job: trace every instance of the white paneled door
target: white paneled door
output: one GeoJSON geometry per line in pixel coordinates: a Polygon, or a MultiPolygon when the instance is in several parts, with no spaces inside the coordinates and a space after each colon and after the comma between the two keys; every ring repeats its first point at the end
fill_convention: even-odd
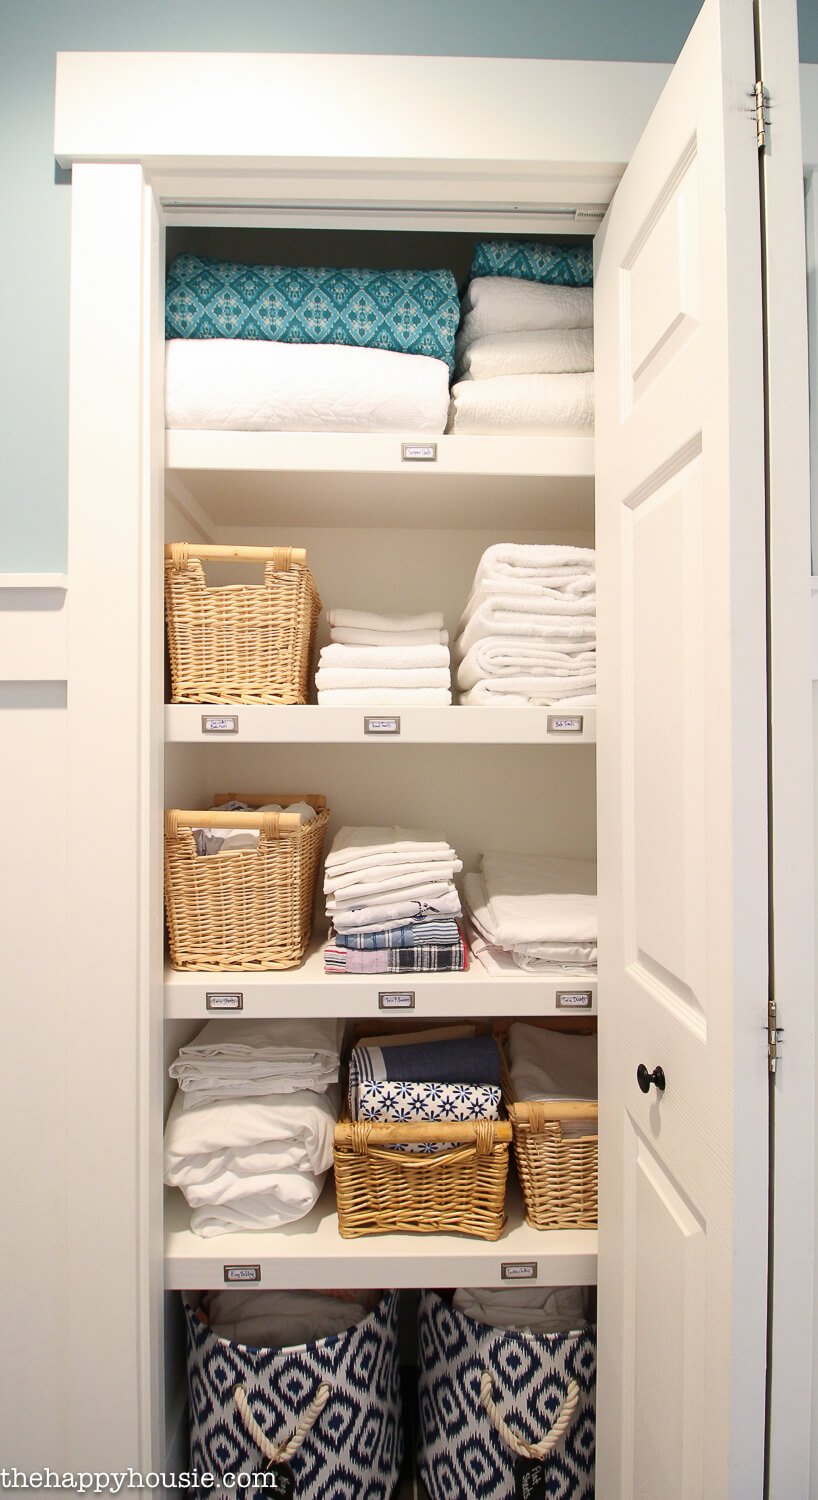
{"type": "Polygon", "coordinates": [[[602,1500],[749,1500],[762,1494],[765,1390],[768,1088],[764,1034],[768,972],[767,895],[764,408],[758,151],[751,107],[755,70],[751,0],[707,0],[621,183],[596,243],[597,535],[599,580],[600,1198],[599,1494],[602,1500]]]}

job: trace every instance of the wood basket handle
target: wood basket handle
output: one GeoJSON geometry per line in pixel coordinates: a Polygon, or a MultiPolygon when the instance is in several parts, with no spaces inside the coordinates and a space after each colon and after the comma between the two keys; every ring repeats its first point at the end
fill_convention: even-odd
{"type": "Polygon", "coordinates": [[[307,556],[305,548],[279,547],[233,546],[178,542],[165,544],[165,558],[180,572],[187,564],[191,557],[205,560],[222,561],[272,562],[276,571],[287,571],[293,566],[306,564],[307,556]]]}
{"type": "Polygon", "coordinates": [[[227,829],[258,829],[263,838],[274,839],[299,831],[303,822],[298,814],[267,812],[221,812],[210,809],[199,811],[167,810],[165,816],[165,829],[168,836],[173,837],[180,828],[198,828],[207,827],[227,829]]]}
{"type": "MultiPolygon", "coordinates": [[[[335,1140],[337,1145],[350,1147],[359,1154],[373,1154],[382,1159],[394,1161],[394,1153],[372,1151],[372,1147],[391,1144],[400,1145],[428,1142],[431,1122],[387,1122],[379,1123],[366,1120],[343,1120],[335,1126],[335,1140]]],[[[434,1122],[435,1144],[460,1143],[473,1139],[473,1144],[461,1145],[460,1150],[466,1155],[489,1155],[497,1143],[509,1143],[512,1138],[512,1126],[507,1120],[473,1120],[460,1122],[452,1121],[434,1122]]],[[[437,1161],[438,1157],[430,1155],[415,1158],[420,1164],[437,1161]]],[[[451,1153],[446,1156],[447,1163],[462,1157],[451,1153]]]]}
{"type": "Polygon", "coordinates": [[[556,1100],[552,1101],[531,1101],[517,1102],[513,1107],[519,1120],[527,1123],[537,1132],[545,1123],[558,1123],[576,1120],[598,1120],[598,1103],[594,1101],[570,1100],[556,1100]]]}

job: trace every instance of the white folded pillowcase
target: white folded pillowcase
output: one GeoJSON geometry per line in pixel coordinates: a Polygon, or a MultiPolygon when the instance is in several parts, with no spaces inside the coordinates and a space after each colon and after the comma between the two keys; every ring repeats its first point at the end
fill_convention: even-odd
{"type": "Polygon", "coordinates": [[[467,376],[478,380],[499,376],[523,374],[576,373],[593,371],[594,365],[593,328],[528,329],[516,332],[501,332],[476,338],[466,346],[456,372],[457,379],[467,376]]]}
{"type": "Polygon", "coordinates": [[[516,278],[486,277],[474,279],[469,285],[462,301],[461,322],[456,341],[456,360],[460,360],[467,347],[477,339],[489,335],[529,331],[558,330],[574,330],[593,327],[593,290],[589,288],[571,288],[531,282],[516,278]]]}
{"type": "Polygon", "coordinates": [[[578,435],[591,433],[594,421],[594,375],[588,374],[544,374],[499,376],[479,381],[466,377],[453,386],[447,432],[510,435],[560,435],[568,432],[578,435]]]}

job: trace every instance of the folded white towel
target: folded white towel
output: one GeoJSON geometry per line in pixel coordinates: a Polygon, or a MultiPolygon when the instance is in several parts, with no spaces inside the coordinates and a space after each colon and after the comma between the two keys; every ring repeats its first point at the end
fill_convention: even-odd
{"type": "Polygon", "coordinates": [[[315,676],[316,687],[321,691],[328,689],[384,689],[449,688],[451,679],[450,668],[446,666],[436,667],[363,667],[321,666],[315,676]]]}
{"type": "Polygon", "coordinates": [[[597,1052],[596,1037],[592,1035],[574,1035],[548,1030],[523,1023],[516,1023],[509,1028],[507,1047],[510,1073],[515,1092],[519,1100],[554,1100],[571,1099],[596,1101],[598,1095],[597,1080],[597,1052]]]}
{"type": "Polygon", "coordinates": [[[460,693],[459,705],[514,707],[524,705],[545,707],[558,703],[563,710],[570,701],[572,707],[590,707],[596,704],[596,672],[585,675],[562,678],[534,675],[483,678],[472,687],[460,693]]]}
{"type": "Polygon", "coordinates": [[[480,277],[471,281],[463,297],[461,308],[461,322],[456,341],[456,359],[460,361],[466,349],[477,339],[494,334],[560,329],[571,330],[593,327],[593,290],[589,288],[568,288],[503,277],[480,277]]]}
{"type": "Polygon", "coordinates": [[[590,650],[585,643],[567,643],[565,650],[557,649],[549,642],[495,637],[477,642],[466,654],[457,671],[457,683],[461,689],[468,690],[484,679],[515,677],[529,674],[536,677],[569,678],[586,678],[596,672],[596,654],[592,643],[590,650]]]}
{"type": "Polygon", "coordinates": [[[529,1331],[539,1335],[551,1335],[584,1330],[589,1326],[584,1292],[581,1287],[499,1289],[459,1288],[453,1293],[453,1306],[464,1315],[480,1323],[503,1330],[529,1331]]]}
{"type": "Polygon", "coordinates": [[[447,645],[449,640],[448,631],[435,629],[407,631],[357,629],[352,627],[339,627],[333,626],[331,632],[331,643],[357,647],[377,646],[382,648],[399,647],[416,647],[442,645],[447,645]]]}
{"type": "Polygon", "coordinates": [[[533,374],[494,377],[482,380],[463,379],[453,386],[447,432],[508,435],[560,435],[566,433],[581,435],[592,433],[594,420],[594,374],[533,374]]]}
{"type": "Polygon", "coordinates": [[[271,1230],[302,1218],[312,1210],[320,1195],[329,1174],[325,1173],[315,1176],[303,1171],[289,1171],[278,1174],[275,1189],[264,1193],[255,1193],[233,1199],[229,1204],[209,1204],[192,1209],[190,1221],[191,1231],[201,1237],[207,1238],[247,1230],[271,1230]]]}
{"type": "Polygon", "coordinates": [[[490,334],[476,338],[465,346],[462,358],[456,370],[456,380],[467,375],[476,380],[505,375],[590,372],[594,367],[594,344],[592,327],[564,329],[540,329],[490,334]]]}
{"type": "Polygon", "coordinates": [[[251,431],[299,431],[443,433],[448,403],[449,368],[445,362],[431,357],[340,345],[297,345],[276,341],[218,338],[210,340],[173,339],[166,342],[166,427],[174,429],[223,429],[251,431]]]}
{"type": "Polygon", "coordinates": [[[480,860],[486,894],[490,936],[497,945],[509,949],[515,945],[553,941],[595,943],[597,936],[596,863],[543,855],[517,854],[504,851],[486,851],[480,860]]]}
{"type": "Polygon", "coordinates": [[[319,657],[319,668],[364,668],[368,670],[437,668],[450,666],[449,646],[438,644],[398,646],[354,645],[331,643],[323,648],[319,657]]]}
{"type": "Polygon", "coordinates": [[[512,627],[512,633],[520,633],[533,627],[535,631],[546,628],[552,620],[565,619],[578,623],[584,620],[588,629],[595,629],[596,607],[596,591],[575,595],[568,595],[556,590],[539,588],[535,585],[502,585],[486,580],[473,587],[458,625],[457,635],[461,636],[473,618],[478,615],[484,633],[507,634],[506,626],[512,627]]]}
{"type": "Polygon", "coordinates": [[[453,645],[453,658],[458,663],[471,647],[483,640],[506,638],[511,642],[527,640],[549,644],[555,649],[570,649],[572,644],[582,649],[592,649],[596,641],[596,614],[557,614],[544,610],[510,609],[487,598],[473,611],[453,645]]]}
{"type": "Polygon", "coordinates": [[[489,546],[482,555],[475,574],[475,588],[482,582],[496,582],[516,588],[531,585],[552,587],[568,593],[583,592],[594,587],[595,563],[595,549],[565,545],[500,542],[489,546]]]}
{"type": "Polygon", "coordinates": [[[386,708],[417,705],[449,705],[452,701],[451,691],[446,688],[438,687],[384,688],[338,688],[322,689],[318,691],[318,704],[329,707],[338,706],[381,707],[386,708]]]}
{"type": "Polygon", "coordinates": [[[374,631],[399,632],[424,630],[442,630],[444,621],[442,612],[432,611],[423,614],[386,616],[352,609],[336,608],[327,611],[328,624],[333,627],[360,629],[374,631]]]}

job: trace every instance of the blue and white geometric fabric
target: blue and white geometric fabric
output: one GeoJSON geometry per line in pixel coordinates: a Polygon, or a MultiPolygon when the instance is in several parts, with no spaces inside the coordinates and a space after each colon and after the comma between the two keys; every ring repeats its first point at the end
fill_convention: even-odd
{"type": "Polygon", "coordinates": [[[548,1335],[494,1329],[463,1315],[434,1292],[422,1292],[419,1309],[419,1341],[420,1471],[433,1500],[515,1500],[514,1456],[502,1441],[480,1402],[481,1373],[487,1369],[493,1377],[493,1398],[508,1424],[529,1441],[538,1442],[551,1430],[572,1378],[579,1384],[580,1400],[571,1426],[546,1461],[546,1494],[550,1500],[592,1500],[594,1493],[596,1340],[594,1331],[548,1335]]]}
{"type": "Polygon", "coordinates": [[[571,247],[544,242],[495,240],[478,243],[474,249],[469,279],[490,276],[511,277],[556,285],[577,287],[590,286],[593,281],[593,253],[590,237],[585,244],[571,247]]]}
{"type": "Polygon", "coordinates": [[[337,344],[381,349],[438,358],[454,369],[454,340],[461,312],[455,278],[450,270],[385,270],[252,266],[184,253],[174,258],[167,276],[165,333],[166,339],[251,339],[303,344],[337,344]]]}
{"type": "MultiPolygon", "coordinates": [[[[293,1350],[258,1350],[220,1339],[185,1305],[192,1469],[217,1475],[258,1473],[266,1462],[248,1435],[232,1396],[237,1383],[244,1387],[254,1419],[275,1444],[285,1443],[324,1381],[332,1387],[329,1399],[297,1452],[289,1460],[299,1500],[390,1500],[397,1481],[403,1451],[397,1333],[398,1293],[387,1292],[371,1315],[347,1331],[293,1350]]],[[[230,1496],[254,1491],[237,1489],[233,1479],[230,1496]]],[[[221,1494],[218,1486],[207,1493],[221,1494]]]]}

